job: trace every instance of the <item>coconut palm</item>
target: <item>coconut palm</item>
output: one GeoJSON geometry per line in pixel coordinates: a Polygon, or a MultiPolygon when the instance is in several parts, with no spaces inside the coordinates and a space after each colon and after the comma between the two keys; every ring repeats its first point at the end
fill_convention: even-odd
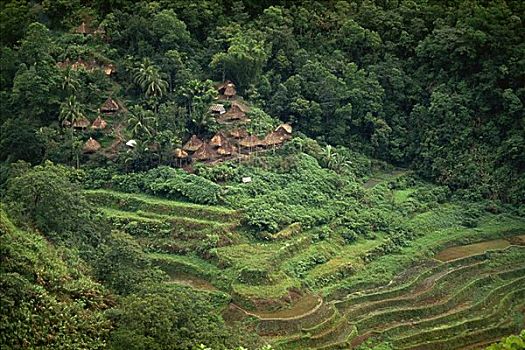
{"type": "Polygon", "coordinates": [[[141,106],[136,106],[131,108],[128,120],[128,125],[133,135],[133,137],[137,137],[144,134],[148,137],[150,137],[153,135],[155,119],[153,111],[148,110],[144,110],[141,106]]]}
{"type": "Polygon", "coordinates": [[[147,58],[142,61],[142,63],[134,70],[133,80],[145,93],[146,97],[150,97],[159,98],[163,96],[167,91],[168,87],[168,82],[162,78],[164,78],[164,74],[160,72],[160,69],[156,66],[147,58]]]}
{"type": "Polygon", "coordinates": [[[78,78],[78,76],[76,72],[70,68],[67,68],[64,72],[62,76],[62,89],[69,95],[73,94],[72,93],[77,91],[80,86],[80,82],[78,78]]]}
{"type": "Polygon", "coordinates": [[[69,127],[73,128],[73,124],[84,117],[82,110],[83,108],[81,104],[77,101],[76,96],[73,95],[68,97],[68,99],[60,105],[60,109],[59,118],[62,123],[69,123],[69,127]]]}

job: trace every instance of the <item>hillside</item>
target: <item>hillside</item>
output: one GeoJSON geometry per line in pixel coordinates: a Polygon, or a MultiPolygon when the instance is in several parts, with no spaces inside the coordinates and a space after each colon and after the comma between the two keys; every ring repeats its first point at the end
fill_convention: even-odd
{"type": "Polygon", "coordinates": [[[7,348],[94,349],[269,350],[273,349],[444,350],[502,349],[523,343],[525,324],[525,85],[525,8],[522,1],[392,1],[370,0],[340,1],[162,1],[39,1],[11,0],[0,3],[0,217],[2,308],[0,346],[7,348]]]}

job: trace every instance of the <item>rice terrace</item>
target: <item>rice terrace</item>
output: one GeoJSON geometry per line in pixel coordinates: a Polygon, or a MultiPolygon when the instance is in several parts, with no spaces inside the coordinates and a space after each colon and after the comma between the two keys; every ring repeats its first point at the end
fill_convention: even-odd
{"type": "Polygon", "coordinates": [[[70,0],[7,0],[0,3],[0,341],[1,349],[177,350],[525,350],[525,2],[519,0],[256,0],[70,0]]]}

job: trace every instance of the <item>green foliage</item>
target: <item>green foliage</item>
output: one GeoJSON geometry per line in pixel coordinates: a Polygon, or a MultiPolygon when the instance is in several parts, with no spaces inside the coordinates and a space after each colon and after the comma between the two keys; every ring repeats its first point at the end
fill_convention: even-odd
{"type": "Polygon", "coordinates": [[[103,282],[116,293],[126,295],[140,289],[141,284],[155,282],[159,283],[163,278],[162,274],[158,271],[153,269],[151,263],[142,250],[141,246],[127,234],[116,231],[114,231],[99,248],[96,254],[94,265],[97,278],[103,282]]]}
{"type": "Polygon", "coordinates": [[[115,329],[111,336],[110,347],[114,349],[192,349],[195,344],[196,339],[219,349],[224,349],[224,344],[228,342],[230,336],[221,318],[213,313],[213,308],[204,296],[198,295],[176,286],[166,285],[162,286],[153,285],[144,287],[140,293],[130,295],[125,298],[117,309],[113,310],[109,316],[115,324],[115,329]]]}
{"type": "Polygon", "coordinates": [[[98,222],[78,188],[78,183],[74,183],[69,180],[75,177],[75,173],[72,169],[46,162],[45,164],[29,169],[18,163],[13,167],[12,174],[8,182],[6,198],[9,204],[8,210],[18,222],[41,231],[48,237],[57,241],[96,244],[101,238],[100,228],[96,228],[98,222]]]}
{"type": "Polygon", "coordinates": [[[61,248],[55,248],[40,234],[30,231],[20,231],[10,222],[5,212],[0,211],[0,242],[2,261],[0,270],[1,298],[2,299],[0,325],[1,333],[0,342],[4,348],[57,348],[61,347],[74,348],[97,349],[105,346],[111,327],[103,312],[112,302],[103,286],[91,279],[89,275],[89,267],[77,257],[73,251],[61,248]]]}
{"type": "Polygon", "coordinates": [[[521,349],[525,348],[525,330],[520,333],[520,335],[512,335],[504,339],[500,342],[499,343],[488,346],[485,350],[514,350],[521,349]]]}
{"type": "Polygon", "coordinates": [[[222,190],[220,186],[213,182],[197,175],[189,174],[181,170],[168,167],[160,167],[141,173],[133,173],[121,175],[114,175],[109,178],[109,175],[103,171],[94,170],[88,173],[92,184],[102,187],[110,188],[125,192],[138,193],[149,193],[175,199],[185,199],[191,202],[201,204],[217,204],[221,202],[221,196],[222,190]],[[103,178],[97,178],[98,175],[103,178]]]}

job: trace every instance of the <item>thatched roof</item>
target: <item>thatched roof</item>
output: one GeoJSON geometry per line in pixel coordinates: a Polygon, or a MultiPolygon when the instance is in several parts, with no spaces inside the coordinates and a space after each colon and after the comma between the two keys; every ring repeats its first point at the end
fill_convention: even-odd
{"type": "Polygon", "coordinates": [[[209,112],[217,114],[222,114],[226,113],[226,112],[225,108],[223,104],[214,104],[210,106],[209,111],[209,112]]]}
{"type": "Polygon", "coordinates": [[[205,143],[203,143],[199,149],[193,154],[192,158],[196,160],[208,160],[214,158],[215,155],[211,146],[205,143]]]}
{"type": "Polygon", "coordinates": [[[254,147],[262,145],[264,145],[263,141],[259,139],[256,135],[250,135],[240,140],[239,144],[243,147],[254,147]]]}
{"type": "Polygon", "coordinates": [[[75,128],[86,128],[90,125],[90,121],[87,118],[83,117],[79,119],[75,121],[74,121],[72,126],[75,128]]]}
{"type": "Polygon", "coordinates": [[[235,152],[235,148],[228,141],[224,141],[226,142],[223,142],[222,146],[217,149],[217,153],[222,156],[227,156],[232,154],[235,152]]]}
{"type": "Polygon", "coordinates": [[[237,139],[241,139],[247,137],[248,135],[248,133],[243,129],[233,129],[235,130],[231,130],[229,133],[230,136],[237,139]]]}
{"type": "Polygon", "coordinates": [[[291,134],[292,132],[292,126],[289,124],[285,123],[280,125],[274,130],[277,132],[283,132],[287,134],[291,134]]]}
{"type": "Polygon", "coordinates": [[[75,28],[74,32],[80,34],[84,34],[84,35],[93,33],[93,29],[87,24],[84,22],[82,22],[79,26],[75,28]]]}
{"type": "Polygon", "coordinates": [[[226,81],[220,85],[219,84],[218,90],[219,94],[224,96],[224,97],[228,98],[232,97],[236,95],[236,91],[235,86],[230,80],[226,81]]]}
{"type": "Polygon", "coordinates": [[[101,26],[99,26],[94,32],[95,35],[100,35],[102,36],[106,34],[106,33],[105,29],[101,26]]]}
{"type": "Polygon", "coordinates": [[[210,142],[210,145],[214,147],[218,147],[222,146],[223,143],[227,141],[225,135],[221,132],[220,132],[213,136],[210,142]]]}
{"type": "Polygon", "coordinates": [[[231,104],[231,108],[229,109],[234,109],[234,110],[246,113],[247,112],[251,109],[250,108],[244,104],[238,101],[232,101],[231,104]]]}
{"type": "Polygon", "coordinates": [[[181,159],[186,158],[188,157],[188,153],[182,149],[181,148],[177,148],[173,151],[173,155],[177,158],[181,159]]]}
{"type": "Polygon", "coordinates": [[[100,143],[90,137],[86,142],[84,145],[83,150],[84,153],[94,153],[100,149],[101,147],[100,143]]]}
{"type": "Polygon", "coordinates": [[[99,130],[105,129],[107,125],[107,122],[100,116],[98,116],[92,124],[91,127],[92,129],[99,130]]]}
{"type": "Polygon", "coordinates": [[[193,152],[197,151],[203,144],[203,142],[195,135],[193,135],[186,143],[183,147],[183,150],[193,152]]]}
{"type": "Polygon", "coordinates": [[[280,144],[285,140],[284,136],[280,133],[276,132],[272,132],[265,136],[263,143],[267,146],[271,146],[275,145],[280,144]]]}
{"type": "Polygon", "coordinates": [[[230,109],[224,114],[220,117],[218,121],[221,122],[225,122],[237,120],[241,120],[246,119],[246,112],[244,112],[248,109],[244,106],[240,104],[236,103],[232,103],[232,105],[230,109]]]}
{"type": "Polygon", "coordinates": [[[116,71],[116,69],[115,65],[111,64],[107,64],[102,67],[104,71],[105,74],[109,76],[110,75],[116,71]]]}
{"type": "Polygon", "coordinates": [[[104,113],[113,113],[119,111],[120,107],[116,101],[109,97],[102,105],[100,108],[100,111],[104,113]]]}

